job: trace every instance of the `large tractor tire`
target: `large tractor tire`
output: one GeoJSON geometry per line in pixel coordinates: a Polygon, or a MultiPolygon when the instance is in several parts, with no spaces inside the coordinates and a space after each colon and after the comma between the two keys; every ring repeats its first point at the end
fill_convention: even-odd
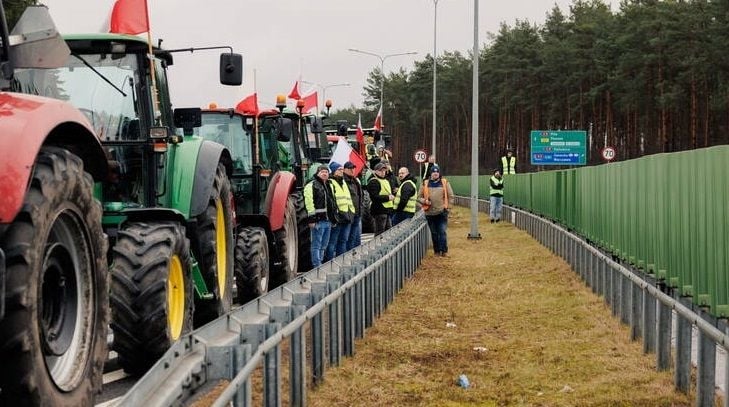
{"type": "Polygon", "coordinates": [[[254,227],[245,227],[238,235],[235,252],[235,272],[238,303],[244,304],[264,294],[268,291],[269,281],[269,259],[268,240],[265,232],[262,228],[254,227]]]}
{"type": "Polygon", "coordinates": [[[296,192],[290,196],[295,200],[296,206],[298,237],[298,265],[297,272],[302,273],[309,271],[312,267],[311,256],[311,234],[308,222],[308,213],[307,213],[302,192],[296,192]]]}
{"type": "Polygon", "coordinates": [[[230,310],[232,305],[232,298],[234,258],[233,222],[232,199],[231,185],[223,165],[219,164],[206,211],[197,217],[197,228],[190,236],[193,246],[193,252],[198,261],[206,285],[213,295],[212,299],[195,298],[195,305],[194,326],[200,326],[224,314],[230,310]]]}
{"type": "Polygon", "coordinates": [[[117,242],[113,249],[112,281],[111,290],[112,329],[114,333],[113,349],[118,353],[119,363],[125,371],[133,375],[139,375],[147,371],[164,353],[168,348],[184,334],[192,331],[193,299],[193,284],[191,280],[192,261],[189,252],[189,241],[185,236],[184,227],[174,222],[143,223],[128,223],[124,229],[119,231],[117,242]]]}
{"type": "Polygon", "coordinates": [[[275,241],[274,244],[275,251],[271,257],[272,263],[271,288],[277,287],[287,282],[295,277],[298,269],[298,237],[297,226],[296,205],[294,197],[290,196],[287,200],[283,224],[282,228],[273,233],[275,241]]]}
{"type": "Polygon", "coordinates": [[[93,405],[94,395],[101,389],[103,365],[107,354],[108,304],[108,276],[105,256],[107,239],[101,228],[102,205],[92,197],[93,179],[85,172],[80,158],[61,148],[44,147],[38,156],[22,209],[13,222],[5,227],[0,243],[6,255],[6,315],[0,322],[0,405],[66,405],[70,406],[93,405]]]}

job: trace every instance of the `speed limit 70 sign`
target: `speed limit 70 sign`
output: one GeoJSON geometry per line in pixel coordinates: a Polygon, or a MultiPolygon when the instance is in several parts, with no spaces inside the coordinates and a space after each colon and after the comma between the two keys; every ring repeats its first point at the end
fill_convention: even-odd
{"type": "Polygon", "coordinates": [[[607,161],[611,161],[615,158],[616,154],[616,152],[614,148],[610,146],[607,146],[602,149],[601,154],[603,160],[607,161]]]}
{"type": "Polygon", "coordinates": [[[427,153],[425,150],[419,149],[414,152],[414,160],[419,163],[423,163],[427,161],[427,153]]]}

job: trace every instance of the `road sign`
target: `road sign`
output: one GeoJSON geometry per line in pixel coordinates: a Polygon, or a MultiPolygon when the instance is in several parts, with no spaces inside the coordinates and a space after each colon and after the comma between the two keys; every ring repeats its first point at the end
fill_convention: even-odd
{"type": "Polygon", "coordinates": [[[547,131],[533,130],[530,135],[531,147],[531,165],[586,165],[586,131],[547,131]]]}
{"type": "Polygon", "coordinates": [[[616,156],[616,152],[614,148],[610,146],[605,146],[601,151],[601,155],[603,159],[604,160],[609,162],[613,160],[616,156]]]}
{"type": "Polygon", "coordinates": [[[414,152],[414,160],[419,163],[423,163],[427,161],[427,153],[425,150],[419,149],[414,152]]]}

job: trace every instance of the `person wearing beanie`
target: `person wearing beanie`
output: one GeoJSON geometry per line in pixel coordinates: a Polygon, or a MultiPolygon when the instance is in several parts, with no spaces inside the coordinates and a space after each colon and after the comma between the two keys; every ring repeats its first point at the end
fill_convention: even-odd
{"type": "Polygon", "coordinates": [[[452,188],[447,179],[443,178],[439,166],[433,165],[430,177],[423,185],[418,196],[418,202],[422,205],[431,234],[431,237],[434,250],[436,256],[447,256],[448,249],[447,240],[447,225],[449,208],[454,204],[454,196],[452,188]]]}
{"type": "Polygon", "coordinates": [[[349,188],[344,179],[344,169],[342,165],[336,162],[331,162],[328,167],[332,171],[329,185],[336,204],[337,209],[335,219],[332,225],[329,242],[324,258],[324,262],[328,261],[346,252],[346,249],[350,231],[351,223],[353,219],[355,210],[353,204],[349,188]]]}
{"type": "Polygon", "coordinates": [[[354,208],[354,214],[347,243],[347,251],[348,251],[361,244],[361,240],[362,226],[361,221],[363,208],[362,207],[363,192],[361,182],[355,175],[356,167],[351,161],[347,161],[344,165],[344,178],[349,188],[354,208]]]}
{"type": "Polygon", "coordinates": [[[305,206],[308,216],[308,223],[310,231],[311,243],[311,255],[312,267],[316,268],[321,265],[324,257],[325,251],[328,246],[331,230],[331,224],[335,221],[336,211],[336,205],[333,198],[329,184],[329,171],[328,167],[324,165],[320,165],[311,181],[304,188],[304,198],[305,206]]]}
{"type": "Polygon", "coordinates": [[[394,208],[393,202],[395,197],[390,183],[386,177],[387,165],[382,162],[378,162],[374,167],[374,175],[369,181],[367,185],[367,190],[370,196],[371,202],[370,212],[374,220],[374,234],[376,236],[391,228],[391,221],[390,216],[394,208]]]}

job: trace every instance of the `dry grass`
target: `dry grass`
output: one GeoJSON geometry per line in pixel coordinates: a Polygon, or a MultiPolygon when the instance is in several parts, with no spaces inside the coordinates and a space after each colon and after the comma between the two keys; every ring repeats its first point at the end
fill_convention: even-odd
{"type": "Polygon", "coordinates": [[[450,258],[434,257],[431,251],[419,270],[376,323],[356,345],[356,357],[344,359],[340,367],[327,370],[324,384],[308,393],[308,406],[504,406],[664,406],[691,405],[691,398],[673,391],[671,372],[656,372],[653,355],[643,355],[640,342],[630,342],[628,329],[615,320],[602,300],[583,285],[565,262],[554,256],[525,233],[508,224],[491,224],[481,214],[479,230],[484,239],[470,242],[466,237],[470,230],[470,211],[456,208],[449,224],[450,258]],[[467,374],[471,388],[461,389],[456,383],[459,374],[467,374]]]}

